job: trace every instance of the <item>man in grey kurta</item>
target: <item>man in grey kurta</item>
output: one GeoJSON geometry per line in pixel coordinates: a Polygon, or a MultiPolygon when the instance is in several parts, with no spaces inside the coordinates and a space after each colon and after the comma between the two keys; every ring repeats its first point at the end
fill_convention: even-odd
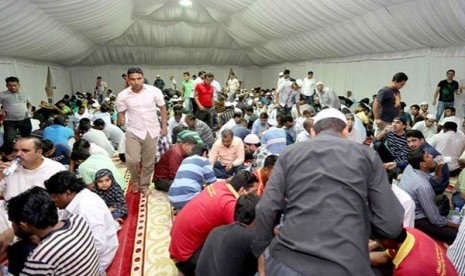
{"type": "Polygon", "coordinates": [[[256,235],[252,248],[255,255],[265,259],[266,275],[372,275],[369,259],[368,242],[370,234],[392,238],[396,237],[401,233],[404,210],[391,190],[384,167],[376,152],[364,146],[345,139],[347,132],[345,116],[337,109],[329,108],[320,112],[314,119],[315,123],[313,129],[317,136],[309,142],[292,145],[280,155],[263,195],[256,209],[256,235]],[[280,210],[284,211],[284,221],[276,236],[273,236],[275,213],[280,210]]]}

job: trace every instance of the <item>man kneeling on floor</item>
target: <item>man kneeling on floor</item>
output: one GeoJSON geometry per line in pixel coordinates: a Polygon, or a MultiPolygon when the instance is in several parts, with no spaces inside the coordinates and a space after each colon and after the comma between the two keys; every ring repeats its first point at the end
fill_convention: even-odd
{"type": "Polygon", "coordinates": [[[180,143],[175,145],[162,155],[159,161],[155,166],[153,177],[153,181],[155,182],[155,188],[160,191],[168,192],[170,187],[173,182],[177,172],[182,162],[192,151],[197,142],[193,137],[187,137],[180,143]]]}
{"type": "Polygon", "coordinates": [[[12,245],[9,250],[9,273],[16,275],[68,275],[98,275],[99,267],[99,260],[95,243],[87,222],[79,215],[70,215],[63,220],[59,220],[56,205],[44,189],[39,187],[34,187],[10,199],[7,203],[8,216],[13,225],[14,232],[21,240],[12,245]],[[37,244],[32,243],[28,240],[34,240],[37,244]]]}
{"type": "Polygon", "coordinates": [[[175,262],[178,269],[186,276],[195,275],[195,270],[198,259],[200,255],[202,246],[211,230],[216,227],[234,222],[234,212],[237,200],[240,195],[257,192],[258,179],[250,171],[241,171],[233,177],[229,183],[219,181],[208,186],[188,203],[180,212],[174,221],[171,233],[171,240],[169,248],[170,256],[175,262]]]}

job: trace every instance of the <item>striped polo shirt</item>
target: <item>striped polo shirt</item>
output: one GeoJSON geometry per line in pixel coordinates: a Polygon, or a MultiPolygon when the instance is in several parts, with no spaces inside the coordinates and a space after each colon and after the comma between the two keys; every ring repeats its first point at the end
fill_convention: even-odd
{"type": "Polygon", "coordinates": [[[279,155],[286,147],[287,146],[286,139],[286,133],[284,129],[275,127],[271,127],[271,128],[264,132],[261,139],[261,144],[267,148],[271,153],[275,155],[279,155]]]}
{"type": "Polygon", "coordinates": [[[67,219],[63,220],[64,226],[60,229],[53,231],[46,237],[41,242],[35,250],[29,256],[20,275],[63,275],[61,276],[87,275],[91,276],[98,275],[99,269],[99,259],[95,245],[94,239],[88,224],[83,217],[76,215],[70,215],[67,219]]]}
{"type": "Polygon", "coordinates": [[[180,209],[202,190],[204,183],[212,183],[216,181],[216,179],[211,162],[206,158],[198,155],[194,155],[184,159],[181,164],[177,172],[174,180],[168,192],[168,198],[170,202],[176,209],[180,209]]]}
{"type": "Polygon", "coordinates": [[[399,136],[393,133],[394,132],[389,132],[386,134],[387,140],[387,146],[389,150],[389,151],[394,159],[394,161],[398,162],[403,160],[407,160],[407,156],[410,151],[411,151],[408,145],[406,136],[405,132],[404,134],[399,136]]]}

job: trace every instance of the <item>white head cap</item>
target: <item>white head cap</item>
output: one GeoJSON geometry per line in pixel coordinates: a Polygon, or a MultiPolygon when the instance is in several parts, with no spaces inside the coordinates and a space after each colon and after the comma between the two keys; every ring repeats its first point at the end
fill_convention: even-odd
{"type": "Polygon", "coordinates": [[[244,143],[249,144],[256,144],[260,143],[260,140],[258,136],[254,134],[248,134],[244,139],[244,143]]]}
{"type": "Polygon", "coordinates": [[[345,115],[340,111],[334,108],[328,108],[321,110],[314,118],[314,124],[323,119],[332,118],[340,119],[341,120],[346,124],[347,124],[347,121],[345,115]]]}
{"type": "Polygon", "coordinates": [[[434,114],[427,114],[426,117],[426,119],[431,119],[436,120],[436,115],[434,114]]]}
{"type": "Polygon", "coordinates": [[[276,126],[277,125],[277,121],[274,119],[268,119],[268,124],[271,126],[276,126]]]}
{"type": "Polygon", "coordinates": [[[302,87],[303,83],[304,82],[300,79],[297,79],[295,82],[295,83],[299,88],[302,87]]]}

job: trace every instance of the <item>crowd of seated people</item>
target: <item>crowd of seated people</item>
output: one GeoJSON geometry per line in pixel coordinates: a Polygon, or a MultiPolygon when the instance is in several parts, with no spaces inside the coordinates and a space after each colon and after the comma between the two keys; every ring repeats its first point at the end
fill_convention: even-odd
{"type": "MultiPolygon", "coordinates": [[[[420,254],[417,247],[423,248],[429,258],[440,256],[444,261],[444,272],[465,274],[465,226],[451,219],[450,213],[455,207],[462,208],[465,201],[465,175],[462,171],[465,161],[465,140],[462,111],[444,103],[450,102],[451,97],[446,90],[454,88],[453,94],[459,95],[461,90],[449,76],[438,84],[434,99],[438,98],[438,114],[430,114],[427,101],[411,105],[408,113],[400,91],[409,78],[400,72],[370,100],[366,98],[357,100],[353,92],[341,97],[323,82],[315,80],[311,71],[302,79],[294,79],[287,68],[278,78],[276,87],[270,89],[254,88],[249,91],[241,87],[234,73],[230,74],[223,90],[212,74],[201,71],[195,79],[186,71],[181,83],[165,88],[159,76],[156,80],[168,111],[167,134],[157,138],[157,156],[152,179],[154,189],[166,194],[175,214],[169,248],[170,256],[182,275],[253,275],[264,272],[263,255],[267,263],[275,260],[266,251],[259,254],[252,249],[257,241],[255,229],[255,207],[268,193],[267,183],[286,173],[277,165],[281,156],[289,150],[312,143],[322,130],[321,121],[315,132],[315,118],[325,110],[336,109],[342,112],[346,138],[356,145],[375,152],[390,178],[393,193],[404,208],[404,228],[395,239],[387,235],[369,243],[372,268],[381,271],[387,266],[391,274],[402,275],[402,268],[420,276],[421,270],[413,265],[415,258],[411,257],[399,260],[397,256],[408,246],[411,254],[420,254]],[[456,181],[454,192],[447,189],[452,180],[456,181]],[[435,253],[434,246],[442,246],[435,253]]],[[[128,213],[124,192],[127,187],[126,181],[114,164],[115,159],[125,162],[128,152],[124,125],[117,125],[117,98],[99,78],[97,87],[102,86],[98,93],[75,93],[71,97],[66,96],[53,106],[41,101],[38,110],[26,102],[12,104],[10,94],[20,93],[18,78],[12,77],[6,79],[8,90],[0,94],[0,104],[15,117],[11,120],[4,118],[4,144],[0,149],[2,160],[0,164],[0,187],[8,208],[3,209],[0,224],[0,253],[5,253],[6,245],[12,243],[15,235],[21,239],[8,252],[13,276],[23,271],[34,275],[34,269],[61,269],[66,266],[63,259],[49,264],[44,259],[41,267],[33,267],[38,249],[45,248],[55,253],[64,249],[51,247],[41,239],[52,231],[50,243],[60,242],[54,231],[68,232],[73,242],[92,244],[83,254],[89,254],[89,264],[82,271],[106,270],[111,263],[118,248],[117,232],[128,213]],[[56,217],[51,207],[36,216],[22,212],[9,217],[18,207],[18,201],[22,204],[47,204],[66,211],[67,216],[56,217]],[[13,173],[5,173],[17,157],[19,161],[13,173]],[[10,109],[23,109],[27,111],[24,118],[10,109]],[[75,233],[74,227],[83,227],[83,233],[75,233]],[[46,222],[42,216],[54,218],[46,222]]],[[[275,211],[273,236],[277,236],[286,219],[286,206],[292,202],[280,202],[283,208],[275,211]]],[[[334,156],[334,162],[358,162],[350,156],[334,156]]],[[[322,186],[332,174],[325,174],[320,180],[322,186]]],[[[130,77],[125,86],[131,87],[130,77]]],[[[143,195],[151,195],[150,188],[143,195]]]]}

